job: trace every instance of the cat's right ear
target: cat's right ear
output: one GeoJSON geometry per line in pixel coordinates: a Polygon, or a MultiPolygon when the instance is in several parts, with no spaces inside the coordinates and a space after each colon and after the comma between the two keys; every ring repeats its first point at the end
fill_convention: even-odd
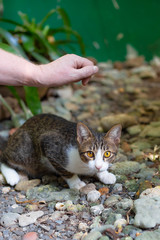
{"type": "Polygon", "coordinates": [[[92,136],[92,133],[91,132],[85,124],[79,122],[77,125],[77,140],[79,144],[82,144],[83,141],[85,141],[92,136]]]}

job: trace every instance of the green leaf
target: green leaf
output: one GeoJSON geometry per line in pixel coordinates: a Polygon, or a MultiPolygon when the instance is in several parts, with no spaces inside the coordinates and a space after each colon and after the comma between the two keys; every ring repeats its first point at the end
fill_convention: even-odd
{"type": "Polygon", "coordinates": [[[18,100],[19,106],[20,104],[21,98],[20,97],[15,88],[16,87],[11,86],[7,86],[8,88],[16,99],[18,100]]]}
{"type": "Polygon", "coordinates": [[[82,55],[84,56],[86,55],[85,52],[85,46],[82,38],[78,32],[71,29],[71,28],[61,27],[63,28],[51,29],[50,28],[49,34],[52,35],[52,34],[55,35],[57,33],[64,32],[72,34],[77,40],[78,44],[79,44],[82,55]]]}
{"type": "MultiPolygon", "coordinates": [[[[64,25],[65,28],[71,28],[70,20],[66,12],[63,8],[59,7],[57,7],[57,11],[62,18],[64,25]]],[[[66,32],[66,35],[67,39],[70,39],[70,33],[68,32],[66,32]]]]}
{"type": "Polygon", "coordinates": [[[10,44],[13,49],[17,52],[17,54],[22,56],[27,59],[28,59],[28,58],[23,49],[18,42],[18,38],[17,40],[14,36],[11,35],[13,34],[9,34],[11,33],[1,28],[0,29],[0,34],[8,43],[9,44],[10,44]]]}
{"type": "Polygon", "coordinates": [[[40,63],[44,64],[49,63],[49,60],[40,54],[36,52],[32,51],[34,52],[31,52],[31,55],[40,63]]]}
{"type": "Polygon", "coordinates": [[[33,114],[34,115],[42,113],[41,103],[38,95],[38,91],[37,88],[33,87],[24,86],[26,101],[29,108],[33,114]]]}
{"type": "Polygon", "coordinates": [[[31,116],[32,118],[32,116],[31,112],[27,108],[24,102],[20,97],[17,91],[16,92],[16,88],[12,86],[7,86],[8,88],[16,99],[17,99],[19,104],[23,110],[25,115],[25,119],[29,119],[31,116]]]}
{"type": "Polygon", "coordinates": [[[29,27],[31,23],[30,22],[28,17],[27,14],[24,13],[20,11],[19,10],[18,14],[20,17],[23,23],[23,25],[29,27]]]}
{"type": "Polygon", "coordinates": [[[24,34],[19,37],[21,37],[23,48],[24,46],[25,51],[30,52],[34,51],[35,50],[34,43],[34,37],[33,36],[29,36],[25,34],[24,34]]]}
{"type": "Polygon", "coordinates": [[[38,25],[39,28],[42,28],[43,24],[48,20],[48,18],[56,12],[56,9],[51,9],[53,10],[50,10],[47,14],[41,21],[38,25]]]}
{"type": "Polygon", "coordinates": [[[3,9],[4,11],[3,6],[3,0],[0,0],[0,16],[4,15],[3,14],[3,9]]]}
{"type": "Polygon", "coordinates": [[[17,51],[13,48],[7,44],[3,43],[0,42],[0,48],[4,50],[17,55],[17,51]]]}
{"type": "Polygon", "coordinates": [[[1,18],[0,17],[0,21],[3,22],[9,23],[17,26],[23,27],[23,25],[15,21],[9,19],[1,18]]]}

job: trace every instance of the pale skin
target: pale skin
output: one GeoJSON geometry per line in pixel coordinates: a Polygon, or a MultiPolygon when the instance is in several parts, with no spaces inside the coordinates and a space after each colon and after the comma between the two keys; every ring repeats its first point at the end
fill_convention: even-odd
{"type": "Polygon", "coordinates": [[[24,85],[28,86],[43,87],[53,87],[60,86],[71,83],[81,81],[84,86],[88,83],[92,75],[98,72],[98,67],[93,65],[92,61],[74,54],[69,54],[65,55],[54,61],[46,64],[37,65],[33,63],[28,61],[23,58],[7,52],[1,49],[0,50],[0,85],[20,86],[24,86],[24,85]]]}

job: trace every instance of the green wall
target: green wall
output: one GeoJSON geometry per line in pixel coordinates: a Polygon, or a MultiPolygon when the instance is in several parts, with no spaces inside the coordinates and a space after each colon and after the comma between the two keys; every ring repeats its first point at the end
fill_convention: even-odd
{"type": "MultiPolygon", "coordinates": [[[[4,12],[3,17],[12,19],[20,22],[20,20],[17,14],[19,10],[26,13],[31,17],[36,19],[37,21],[43,18],[43,17],[49,10],[58,6],[65,8],[70,18],[73,29],[78,31],[83,38],[86,48],[87,55],[95,57],[98,61],[105,61],[109,59],[114,60],[124,60],[126,53],[126,45],[129,43],[138,50],[139,54],[144,54],[148,61],[155,54],[160,55],[160,1],[156,0],[116,0],[120,9],[116,9],[113,4],[114,0],[54,0],[4,0],[4,12]]],[[[48,21],[51,26],[58,26],[61,20],[53,17],[48,21]]],[[[9,28],[9,26],[0,23],[4,27],[9,28]]]]}

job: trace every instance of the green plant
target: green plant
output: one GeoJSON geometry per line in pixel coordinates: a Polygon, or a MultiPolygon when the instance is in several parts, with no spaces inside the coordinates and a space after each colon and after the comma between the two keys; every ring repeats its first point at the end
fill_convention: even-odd
{"type": "MultiPolygon", "coordinates": [[[[70,21],[68,16],[64,9],[57,7],[58,8],[50,10],[47,14],[39,23],[36,23],[35,19],[31,19],[25,14],[21,12],[18,13],[21,19],[22,24],[9,19],[0,18],[0,21],[12,24],[15,26],[15,30],[10,30],[8,31],[0,27],[0,48],[21,56],[28,60],[32,60],[33,62],[42,63],[44,64],[54,60],[63,55],[64,55],[65,51],[62,46],[66,46],[73,49],[75,43],[79,45],[82,55],[85,55],[85,49],[83,41],[81,37],[78,32],[74,31],[71,27],[70,21]],[[51,28],[46,24],[46,20],[54,14],[58,14],[61,18],[63,23],[61,27],[55,28],[51,28]],[[56,39],[56,35],[60,33],[63,35],[63,39],[56,39]]],[[[41,105],[38,95],[37,89],[32,87],[24,87],[26,100],[27,105],[31,111],[34,115],[42,112],[41,105]]],[[[14,87],[8,87],[12,93],[17,99],[23,110],[26,109],[24,102],[20,98],[17,93],[14,87]]],[[[27,119],[28,115],[25,114],[27,119]]]]}
{"type": "Polygon", "coordinates": [[[66,45],[73,49],[73,45],[78,43],[82,55],[85,55],[85,49],[83,41],[81,37],[78,32],[74,31],[71,27],[70,21],[68,16],[64,9],[58,7],[55,9],[53,9],[47,13],[47,15],[37,24],[34,18],[30,20],[28,16],[22,12],[18,12],[22,22],[22,24],[9,19],[5,19],[1,18],[0,21],[12,24],[17,27],[13,30],[7,31],[1,28],[0,27],[0,32],[1,42],[9,44],[17,53],[24,57],[40,63],[46,63],[55,59],[63,55],[64,55],[65,51],[62,47],[66,45]],[[54,28],[50,28],[45,22],[54,14],[58,14],[63,21],[62,27],[54,28]],[[64,39],[56,39],[56,35],[61,33],[64,39]]]}

